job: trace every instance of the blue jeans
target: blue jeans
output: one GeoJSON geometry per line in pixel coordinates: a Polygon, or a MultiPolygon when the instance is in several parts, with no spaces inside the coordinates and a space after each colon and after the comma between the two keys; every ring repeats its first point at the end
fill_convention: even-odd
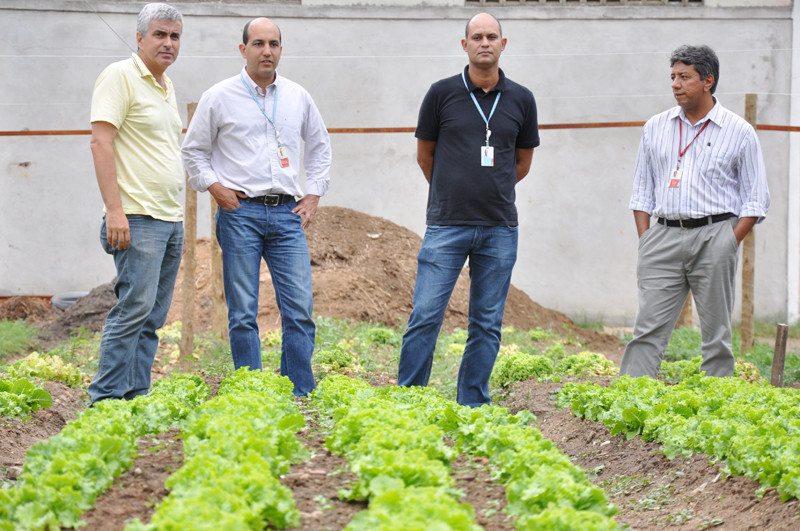
{"type": "Polygon", "coordinates": [[[88,389],[92,403],[109,398],[131,399],[147,393],[150,387],[152,365],[158,346],[157,330],[164,325],[172,299],[174,286],[182,255],[184,240],[183,224],[179,222],[168,222],[141,215],[128,215],[131,239],[129,247],[123,251],[112,247],[107,242],[105,218],[101,226],[100,237],[104,250],[114,258],[117,274],[114,290],[119,301],[108,313],[102,335],[97,373],[88,389]]]}
{"type": "Polygon", "coordinates": [[[228,310],[230,343],[235,368],[248,367],[253,370],[262,369],[260,340],[257,320],[261,261],[263,256],[270,271],[282,324],[282,337],[280,373],[293,381],[295,395],[304,396],[316,388],[311,362],[315,339],[315,325],[312,317],[313,305],[311,268],[308,247],[300,216],[291,211],[298,204],[293,200],[278,206],[267,206],[254,202],[243,201],[240,207],[232,210],[217,209],[216,218],[216,233],[222,252],[224,286],[228,310]]]}
{"type": "Polygon", "coordinates": [[[500,345],[503,316],[513,268],[516,260],[518,237],[517,227],[497,226],[442,226],[432,225],[427,228],[418,256],[418,266],[412,310],[402,344],[398,375],[398,386],[427,385],[430,375],[435,346],[449,300],[465,261],[469,258],[470,288],[468,337],[458,375],[457,400],[459,404],[475,407],[490,403],[489,380],[500,345]]]}

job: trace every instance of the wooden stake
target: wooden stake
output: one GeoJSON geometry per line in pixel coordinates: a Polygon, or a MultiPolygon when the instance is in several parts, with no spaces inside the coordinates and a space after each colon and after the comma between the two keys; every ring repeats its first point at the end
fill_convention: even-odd
{"type": "Polygon", "coordinates": [[[692,317],[693,311],[692,295],[691,291],[690,291],[681,313],[677,322],[675,328],[685,327],[690,328],[693,326],[693,321],[692,317]]]}
{"type": "MultiPolygon", "coordinates": [[[[742,294],[741,339],[740,352],[744,353],[752,350],[754,345],[754,282],[755,274],[754,270],[755,256],[755,227],[745,238],[742,243],[742,294]]],[[[757,94],[746,94],[745,103],[745,119],[754,127],[756,126],[757,108],[757,94]]]]}
{"type": "MultiPolygon", "coordinates": [[[[182,261],[183,273],[182,296],[182,324],[180,346],[180,355],[185,358],[192,355],[195,325],[196,272],[197,207],[197,193],[185,182],[185,194],[184,237],[185,252],[182,261]]],[[[187,108],[187,121],[190,123],[198,103],[188,103],[187,108]]]]}
{"type": "Polygon", "coordinates": [[[775,345],[772,368],[771,380],[771,384],[776,387],[782,387],[785,361],[785,355],[787,343],[788,327],[786,324],[778,324],[775,345]]]}

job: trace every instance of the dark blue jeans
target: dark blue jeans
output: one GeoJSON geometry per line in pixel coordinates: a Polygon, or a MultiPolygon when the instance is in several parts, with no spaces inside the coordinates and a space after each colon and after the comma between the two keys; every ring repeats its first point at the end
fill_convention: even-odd
{"type": "Polygon", "coordinates": [[[119,301],[109,312],[103,331],[99,355],[98,372],[88,388],[92,403],[109,398],[131,399],[147,393],[150,386],[152,365],[158,346],[157,330],[164,325],[172,299],[174,286],[182,255],[184,240],[183,224],[179,222],[168,222],[141,215],[128,215],[131,237],[130,246],[124,251],[111,247],[107,241],[105,218],[100,229],[101,243],[105,251],[113,256],[117,273],[117,279],[114,289],[119,301]]]}
{"type": "Polygon", "coordinates": [[[435,346],[447,306],[458,277],[467,259],[469,259],[470,289],[468,337],[458,376],[457,399],[459,404],[475,407],[490,403],[488,383],[500,345],[503,314],[517,252],[518,236],[517,227],[498,226],[440,226],[432,225],[427,228],[418,257],[418,267],[412,310],[402,344],[398,375],[398,386],[427,385],[430,375],[435,346]]]}
{"type": "Polygon", "coordinates": [[[275,207],[244,201],[239,208],[231,210],[218,209],[216,216],[216,233],[222,251],[224,287],[228,310],[230,343],[235,368],[248,367],[254,371],[262,368],[259,332],[257,321],[261,259],[265,260],[270,272],[282,323],[281,375],[288,376],[294,385],[294,395],[304,396],[316,387],[311,362],[315,339],[315,326],[312,316],[313,306],[311,268],[307,243],[300,216],[291,211],[297,204],[294,200],[275,207]]]}

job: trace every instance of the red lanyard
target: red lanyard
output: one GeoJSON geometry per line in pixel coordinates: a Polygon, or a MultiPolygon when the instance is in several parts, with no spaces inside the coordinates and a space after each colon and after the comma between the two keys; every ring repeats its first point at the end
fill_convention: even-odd
{"type": "Polygon", "coordinates": [[[704,130],[710,122],[708,119],[703,126],[694,137],[686,146],[682,151],[680,147],[682,142],[682,121],[679,117],[679,153],[677,164],[677,167],[680,168],[681,159],[688,150],[691,145],[704,130]]]}

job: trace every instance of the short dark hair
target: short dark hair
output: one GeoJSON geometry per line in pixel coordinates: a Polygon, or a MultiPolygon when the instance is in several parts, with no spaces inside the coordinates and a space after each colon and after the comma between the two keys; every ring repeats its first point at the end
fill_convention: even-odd
{"type": "Polygon", "coordinates": [[[479,15],[482,14],[486,14],[490,16],[497,22],[501,38],[502,36],[502,28],[500,23],[498,19],[493,15],[489,13],[478,13],[469,19],[466,24],[465,29],[465,38],[469,38],[469,26],[473,19],[479,15]]]}
{"type": "Polygon", "coordinates": [[[714,79],[710,94],[714,94],[719,80],[719,61],[717,56],[711,48],[705,45],[695,46],[684,45],[673,51],[670,57],[670,66],[672,67],[678,62],[688,65],[693,65],[700,76],[701,80],[707,79],[708,75],[713,75],[714,79]]]}
{"type": "MultiPolygon", "coordinates": [[[[250,24],[255,20],[263,17],[258,17],[249,21],[244,25],[243,31],[243,35],[242,39],[244,45],[247,45],[249,38],[248,32],[250,24]]],[[[282,40],[282,36],[280,28],[276,24],[276,28],[278,28],[279,36],[279,44],[282,40]]]]}

